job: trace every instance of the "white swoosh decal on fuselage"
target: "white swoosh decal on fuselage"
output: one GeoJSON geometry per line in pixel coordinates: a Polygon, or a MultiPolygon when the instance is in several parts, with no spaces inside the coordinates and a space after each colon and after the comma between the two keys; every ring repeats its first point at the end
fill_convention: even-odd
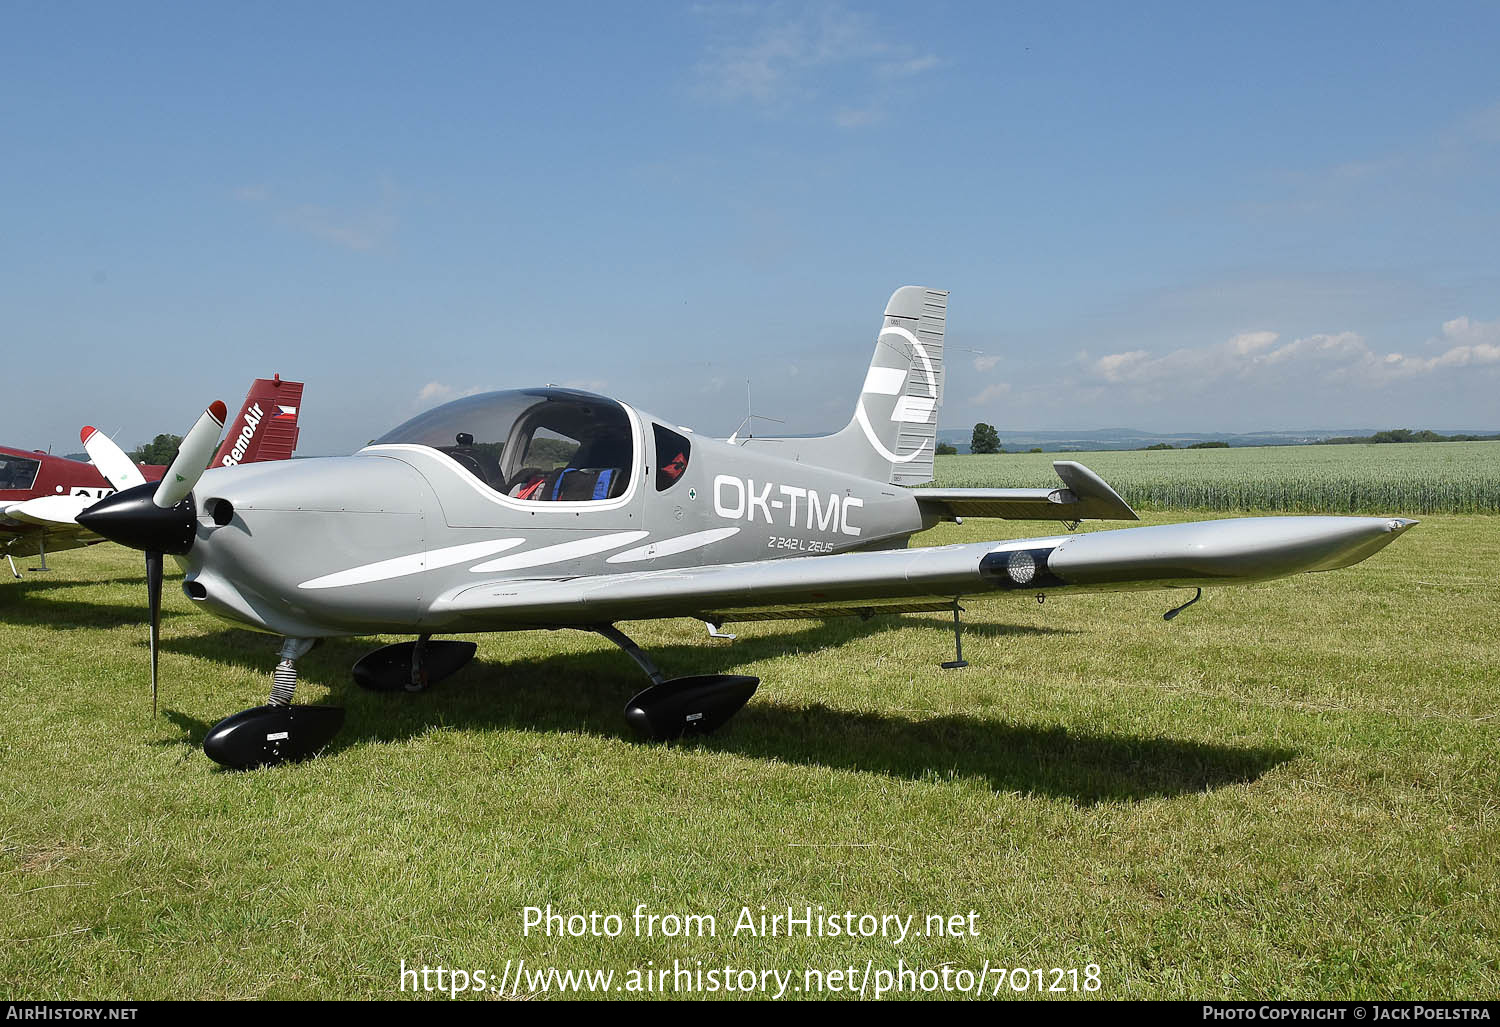
{"type": "Polygon", "coordinates": [[[522,569],[589,556],[638,541],[650,533],[642,530],[611,533],[543,547],[485,562],[471,568],[474,573],[522,569]]]}
{"type": "Polygon", "coordinates": [[[299,589],[319,589],[362,584],[415,574],[426,570],[446,567],[492,555],[512,548],[523,543],[525,538],[506,538],[466,544],[402,556],[352,568],[311,579],[300,584],[299,589]]]}
{"type": "Polygon", "coordinates": [[[737,534],[740,527],[711,529],[649,543],[609,557],[606,562],[613,564],[637,562],[650,559],[674,555],[700,548],[737,534]]]}

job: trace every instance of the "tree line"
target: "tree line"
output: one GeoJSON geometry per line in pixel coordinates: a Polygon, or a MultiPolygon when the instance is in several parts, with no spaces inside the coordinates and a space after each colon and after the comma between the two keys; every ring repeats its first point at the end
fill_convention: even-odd
{"type": "Polygon", "coordinates": [[[1369,436],[1360,437],[1352,436],[1331,438],[1320,440],[1315,444],[1333,445],[1344,444],[1365,444],[1435,442],[1490,441],[1500,441],[1500,435],[1484,435],[1466,434],[1442,435],[1429,430],[1393,429],[1377,432],[1369,436]]]}
{"type": "Polygon", "coordinates": [[[133,461],[140,464],[168,466],[175,458],[183,437],[172,434],[158,434],[151,443],[141,445],[128,454],[133,461]]]}

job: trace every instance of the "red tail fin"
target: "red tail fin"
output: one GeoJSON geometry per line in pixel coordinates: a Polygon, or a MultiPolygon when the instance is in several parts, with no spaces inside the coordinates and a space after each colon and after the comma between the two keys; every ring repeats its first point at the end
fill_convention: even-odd
{"type": "Polygon", "coordinates": [[[281,380],[278,375],[272,379],[258,379],[254,381],[244,404],[215,456],[211,466],[231,466],[242,463],[288,459],[296,447],[303,383],[281,380]]]}

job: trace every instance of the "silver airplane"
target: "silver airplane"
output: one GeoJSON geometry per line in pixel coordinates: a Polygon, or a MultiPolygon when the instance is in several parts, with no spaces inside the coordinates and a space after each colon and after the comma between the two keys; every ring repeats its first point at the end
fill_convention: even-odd
{"type": "Polygon", "coordinates": [[[218,723],[205,738],[204,751],[223,766],[246,768],[308,757],[327,745],[343,724],[342,708],[292,704],[299,659],[321,638],[388,633],[417,637],[370,653],[353,666],[354,679],[369,689],[419,691],[459,670],[475,654],[476,644],[432,636],[515,630],[572,628],[598,632],[631,655],[653,683],[626,704],[626,720],[654,740],[716,729],[747,703],[759,680],[737,674],[668,679],[615,624],[622,621],[692,616],[716,633],[729,621],[951,610],[957,657],[943,666],[962,666],[960,603],[1003,596],[1139,589],[1197,589],[1189,606],[1207,585],[1246,583],[1351,566],[1384,547],[1417,522],[1399,517],[1272,517],[1233,519],[910,549],[913,534],[968,516],[1034,520],[1139,519],[1116,491],[1078,462],[1055,462],[1060,488],[912,488],[932,481],[937,415],[943,398],[946,291],[904,286],[890,298],[852,419],[844,429],[826,437],[716,440],[608,397],[553,387],[495,392],[456,400],[408,420],[352,456],[202,470],[218,439],[223,415],[203,414],[163,479],[109,496],[78,517],[92,532],[147,552],[154,702],[162,553],[176,557],[191,602],[224,619],[283,637],[269,701],[218,723]]]}

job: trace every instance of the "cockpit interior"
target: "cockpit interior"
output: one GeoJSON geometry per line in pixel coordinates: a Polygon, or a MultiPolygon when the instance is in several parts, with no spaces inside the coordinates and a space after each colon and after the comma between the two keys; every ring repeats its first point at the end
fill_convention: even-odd
{"type": "Polygon", "coordinates": [[[635,456],[631,421],[623,406],[611,399],[572,390],[548,388],[495,392],[464,398],[419,415],[376,440],[374,444],[421,444],[446,454],[486,486],[517,500],[535,502],[606,501],[623,495],[629,485],[635,456]]]}

